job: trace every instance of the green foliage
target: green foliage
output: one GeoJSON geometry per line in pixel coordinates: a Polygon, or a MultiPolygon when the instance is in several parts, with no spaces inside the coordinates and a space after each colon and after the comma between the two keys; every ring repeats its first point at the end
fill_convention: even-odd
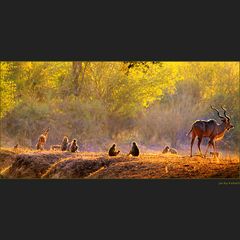
{"type": "Polygon", "coordinates": [[[1,119],[9,112],[14,108],[15,104],[15,100],[14,98],[16,90],[16,86],[14,82],[9,78],[10,66],[11,65],[7,62],[0,62],[0,119],[1,119]]]}
{"type": "Polygon", "coordinates": [[[49,142],[55,143],[61,141],[63,135],[67,135],[71,138],[75,137],[84,143],[102,144],[107,139],[123,141],[132,137],[136,138],[144,143],[153,143],[167,141],[174,145],[188,141],[184,137],[194,119],[216,117],[209,107],[210,103],[219,108],[222,104],[228,109],[235,127],[225,139],[229,142],[237,142],[240,136],[239,119],[239,63],[235,62],[155,62],[1,62],[1,117],[5,133],[26,145],[34,145],[38,136],[42,130],[49,126],[52,133],[49,137],[49,142]]]}

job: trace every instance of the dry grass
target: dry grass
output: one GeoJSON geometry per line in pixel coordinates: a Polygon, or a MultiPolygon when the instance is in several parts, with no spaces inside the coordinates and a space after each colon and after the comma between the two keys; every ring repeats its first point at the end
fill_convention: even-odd
{"type": "Polygon", "coordinates": [[[186,155],[164,154],[159,152],[149,153],[144,153],[137,157],[127,157],[125,153],[115,157],[109,157],[105,152],[84,152],[74,153],[50,150],[46,151],[40,151],[25,149],[18,149],[14,151],[11,149],[0,149],[0,175],[4,178],[41,178],[70,179],[75,178],[98,179],[145,179],[180,178],[184,179],[195,178],[201,179],[210,178],[239,178],[239,156],[234,155],[217,158],[211,157],[203,158],[199,156],[190,157],[186,155]]]}
{"type": "Polygon", "coordinates": [[[167,154],[168,155],[158,154],[143,154],[137,159],[131,162],[122,162],[118,164],[109,166],[110,167],[93,177],[98,178],[125,178],[129,179],[136,178],[134,179],[171,178],[196,178],[200,179],[205,178],[239,178],[239,158],[238,156],[223,159],[209,158],[202,158],[199,156],[192,157],[167,154]]]}

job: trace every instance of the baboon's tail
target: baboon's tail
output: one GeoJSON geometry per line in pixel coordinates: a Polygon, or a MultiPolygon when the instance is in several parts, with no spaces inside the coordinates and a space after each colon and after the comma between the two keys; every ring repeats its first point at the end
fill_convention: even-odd
{"type": "Polygon", "coordinates": [[[185,135],[187,136],[192,132],[193,128],[191,128],[191,130],[185,135]]]}

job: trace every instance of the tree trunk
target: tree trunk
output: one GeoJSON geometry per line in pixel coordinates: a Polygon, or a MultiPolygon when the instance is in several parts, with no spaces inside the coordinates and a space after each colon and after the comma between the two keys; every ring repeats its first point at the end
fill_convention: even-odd
{"type": "Polygon", "coordinates": [[[74,87],[73,92],[75,96],[79,96],[80,90],[79,77],[82,70],[82,62],[74,61],[72,64],[72,73],[73,89],[74,87]]]}
{"type": "Polygon", "coordinates": [[[72,61],[72,74],[73,88],[74,86],[73,92],[75,96],[79,96],[83,90],[84,86],[84,80],[85,74],[88,64],[87,62],[83,63],[85,62],[74,61],[73,63],[72,61]]]}

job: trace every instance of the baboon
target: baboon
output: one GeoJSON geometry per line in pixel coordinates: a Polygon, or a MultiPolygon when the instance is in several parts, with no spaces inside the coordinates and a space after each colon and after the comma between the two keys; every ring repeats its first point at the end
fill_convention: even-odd
{"type": "Polygon", "coordinates": [[[170,148],[169,151],[171,154],[177,154],[177,150],[173,148],[170,148]]]}
{"type": "Polygon", "coordinates": [[[111,148],[109,150],[109,156],[116,156],[120,153],[119,149],[117,152],[115,148],[116,145],[114,143],[111,148]]]}
{"type": "Polygon", "coordinates": [[[39,136],[38,143],[36,145],[37,150],[43,150],[44,148],[44,146],[46,142],[50,128],[48,127],[46,131],[42,134],[39,136]]]}
{"type": "Polygon", "coordinates": [[[139,156],[139,150],[135,142],[133,142],[132,145],[132,147],[128,155],[127,156],[131,155],[134,156],[139,156]]]}
{"type": "Polygon", "coordinates": [[[76,152],[78,148],[77,141],[78,140],[74,139],[73,140],[71,143],[70,148],[69,148],[71,152],[76,152]]]}
{"type": "Polygon", "coordinates": [[[63,141],[62,139],[61,150],[64,151],[68,150],[68,147],[69,141],[68,137],[64,136],[63,141]]]}
{"type": "Polygon", "coordinates": [[[52,145],[51,148],[51,150],[55,150],[59,149],[60,150],[61,149],[61,145],[52,145]]]}
{"type": "Polygon", "coordinates": [[[18,148],[18,144],[17,143],[14,147],[14,149],[17,149],[18,148]]]}
{"type": "Polygon", "coordinates": [[[162,153],[165,153],[163,154],[170,152],[172,154],[177,154],[177,150],[173,148],[171,148],[168,146],[166,146],[163,151],[162,153]]]}
{"type": "Polygon", "coordinates": [[[218,157],[219,157],[219,152],[213,153],[215,152],[210,152],[210,156],[211,155],[218,157]]]}
{"type": "Polygon", "coordinates": [[[43,150],[44,149],[44,145],[46,141],[46,137],[44,135],[40,135],[39,140],[38,138],[38,142],[36,146],[37,150],[43,150]]]}
{"type": "Polygon", "coordinates": [[[168,147],[170,146],[166,146],[163,150],[162,152],[163,154],[168,153],[170,148],[168,147]]]}

